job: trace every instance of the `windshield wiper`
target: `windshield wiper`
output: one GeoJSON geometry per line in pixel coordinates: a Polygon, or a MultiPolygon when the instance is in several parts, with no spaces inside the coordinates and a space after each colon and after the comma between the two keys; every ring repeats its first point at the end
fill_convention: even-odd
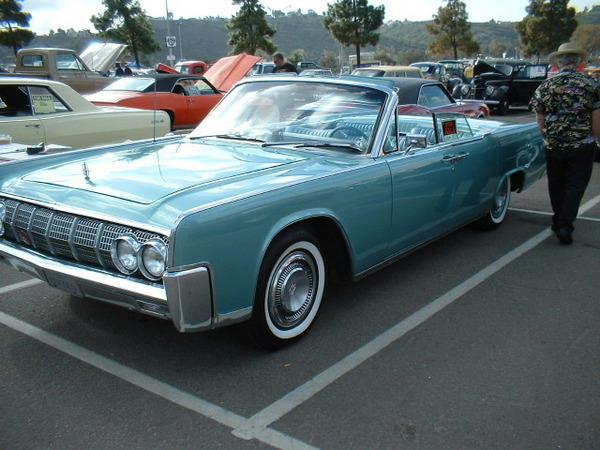
{"type": "Polygon", "coordinates": [[[304,148],[308,147],[323,148],[338,148],[349,149],[360,153],[364,153],[365,149],[360,148],[351,144],[343,143],[335,143],[313,142],[307,142],[303,143],[297,144],[296,143],[295,148],[304,148]]]}
{"type": "Polygon", "coordinates": [[[223,139],[240,140],[247,141],[264,143],[265,141],[261,139],[254,138],[252,137],[235,134],[220,134],[218,135],[196,136],[190,137],[190,139],[195,139],[216,138],[223,139]]]}

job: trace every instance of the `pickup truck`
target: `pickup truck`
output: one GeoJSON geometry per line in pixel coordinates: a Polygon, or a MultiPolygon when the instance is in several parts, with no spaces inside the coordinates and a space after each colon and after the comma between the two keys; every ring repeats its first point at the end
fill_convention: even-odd
{"type": "Polygon", "coordinates": [[[0,76],[21,76],[51,79],[65,83],[81,94],[98,92],[116,79],[109,77],[109,71],[127,46],[123,44],[101,43],[95,43],[88,46],[79,56],[74,50],[58,48],[29,48],[18,50],[14,72],[9,74],[3,73],[0,76]]]}

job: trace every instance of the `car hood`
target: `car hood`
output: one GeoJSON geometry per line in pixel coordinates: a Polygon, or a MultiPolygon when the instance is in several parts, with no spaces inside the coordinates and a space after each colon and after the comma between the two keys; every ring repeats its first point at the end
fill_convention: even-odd
{"type": "Polygon", "coordinates": [[[261,57],[241,53],[237,55],[221,58],[209,68],[204,76],[214,87],[221,91],[229,91],[234,84],[241,80],[256,63],[261,60],[261,57]]]}
{"type": "Polygon", "coordinates": [[[92,43],[79,55],[89,69],[99,72],[108,73],[115,63],[119,58],[127,46],[125,44],[107,43],[92,43]]]}
{"type": "Polygon", "coordinates": [[[209,144],[209,140],[194,141],[184,138],[166,138],[161,142],[137,143],[65,153],[47,157],[37,163],[37,168],[14,168],[10,178],[0,169],[0,185],[2,192],[49,204],[59,205],[63,208],[81,210],[82,214],[92,216],[102,215],[143,222],[169,229],[180,214],[191,208],[201,208],[249,195],[255,192],[298,182],[321,173],[339,169],[335,163],[312,162],[317,156],[287,149],[264,147],[254,144],[220,141],[218,146],[209,144]]]}
{"type": "Polygon", "coordinates": [[[485,73],[492,73],[500,75],[503,77],[506,77],[506,75],[489,64],[485,62],[480,60],[475,63],[473,70],[473,74],[476,76],[485,73]]]}

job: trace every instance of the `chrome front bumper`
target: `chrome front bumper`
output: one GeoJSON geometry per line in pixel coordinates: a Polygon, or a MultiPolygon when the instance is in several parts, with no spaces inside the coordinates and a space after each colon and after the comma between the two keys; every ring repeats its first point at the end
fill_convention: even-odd
{"type": "Polygon", "coordinates": [[[50,258],[35,251],[21,248],[11,242],[0,239],[0,260],[18,270],[40,279],[55,288],[77,296],[91,298],[119,305],[144,313],[172,320],[176,328],[181,332],[191,332],[208,330],[215,326],[213,298],[209,270],[204,265],[171,270],[163,277],[164,286],[146,281],[130,278],[71,262],[67,263],[50,258]]]}

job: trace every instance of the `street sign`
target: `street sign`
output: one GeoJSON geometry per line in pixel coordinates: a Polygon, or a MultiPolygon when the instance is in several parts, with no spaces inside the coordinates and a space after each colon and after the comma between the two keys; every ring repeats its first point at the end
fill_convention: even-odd
{"type": "Polygon", "coordinates": [[[166,36],[166,45],[168,48],[172,48],[176,47],[176,37],[174,36],[166,36]]]}

